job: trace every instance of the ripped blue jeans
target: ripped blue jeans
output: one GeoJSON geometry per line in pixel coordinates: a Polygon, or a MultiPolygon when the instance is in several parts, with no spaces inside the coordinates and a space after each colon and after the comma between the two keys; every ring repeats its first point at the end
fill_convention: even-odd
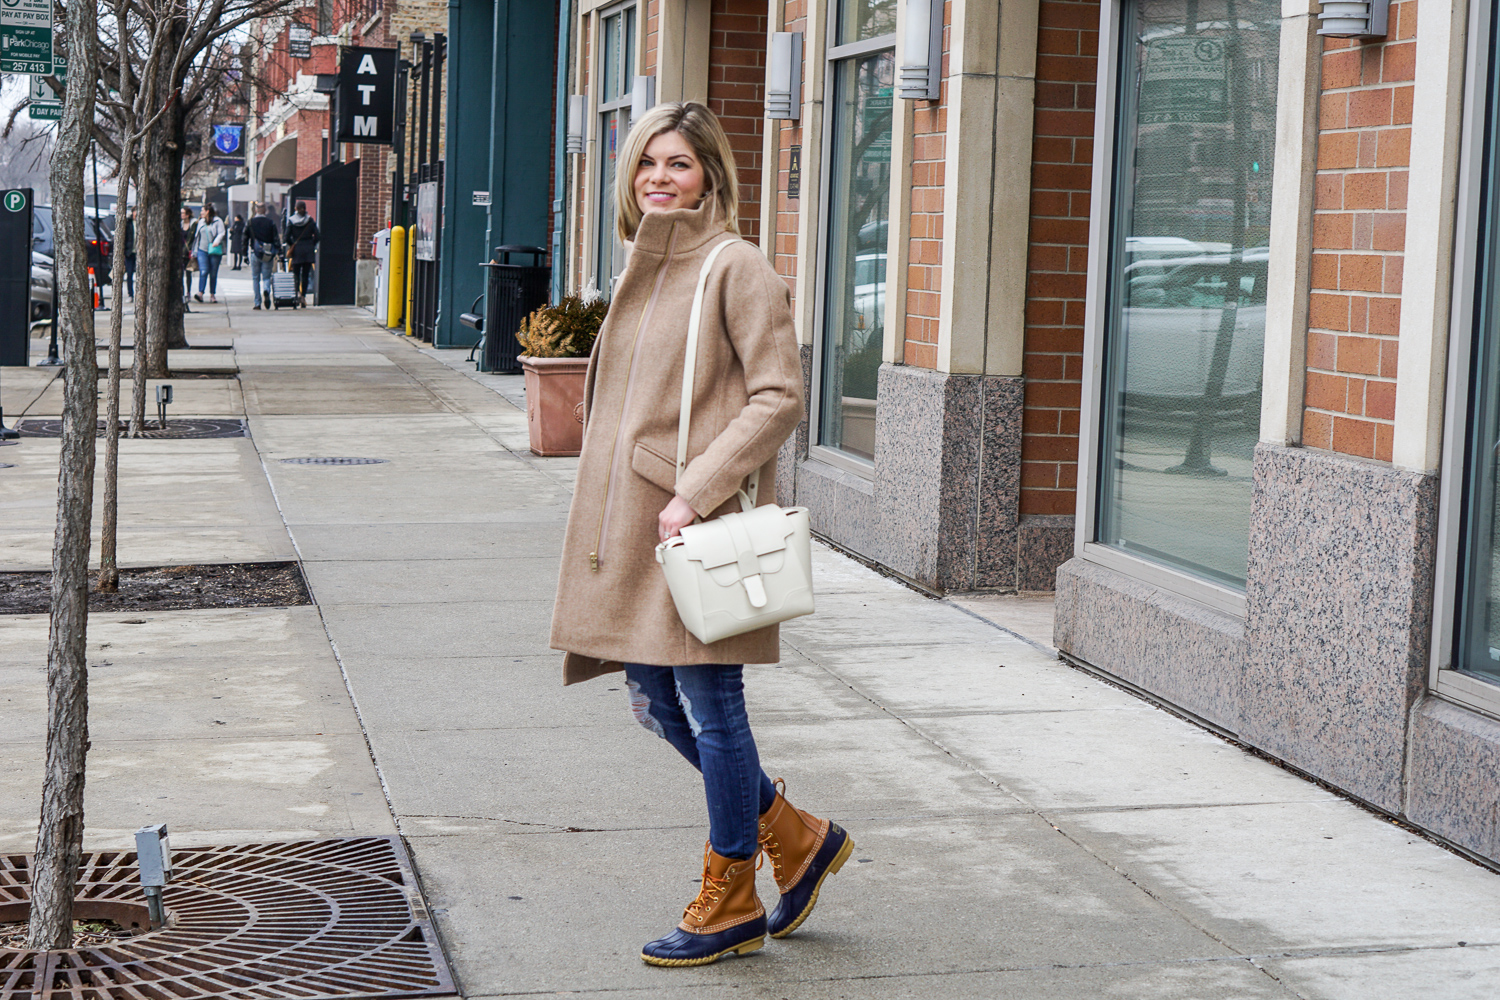
{"type": "Polygon", "coordinates": [[[758,853],[758,817],[775,803],[774,785],[762,769],[745,707],[742,665],[707,665],[664,667],[626,663],[625,668],[633,712],[639,724],[666,740],[703,775],[710,825],[710,843],[715,853],[730,859],[750,859],[758,853]]]}

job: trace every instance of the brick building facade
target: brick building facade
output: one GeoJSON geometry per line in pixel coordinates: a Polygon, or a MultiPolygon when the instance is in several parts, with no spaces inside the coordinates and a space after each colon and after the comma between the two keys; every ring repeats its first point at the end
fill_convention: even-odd
{"type": "Polygon", "coordinates": [[[596,285],[608,246],[600,47],[611,18],[637,10],[631,74],[655,78],[656,100],[709,99],[729,124],[748,198],[742,234],[759,245],[792,291],[807,380],[810,416],[781,454],[780,500],[807,506],[822,537],[932,590],[1057,590],[1056,644],[1064,654],[1474,853],[1500,860],[1500,612],[1494,604],[1500,417],[1500,220],[1494,27],[1486,4],[1418,8],[1419,0],[1395,0],[1383,37],[1323,37],[1310,0],[940,0],[940,96],[902,95],[901,78],[924,60],[906,47],[921,0],[583,0],[573,5],[568,90],[588,99],[584,153],[570,158],[566,289],[596,285]],[[766,54],[776,31],[802,34],[801,105],[791,120],[763,116],[766,54]]]}
{"type": "MultiPolygon", "coordinates": [[[[252,155],[251,186],[259,199],[269,200],[283,210],[286,190],[334,161],[360,163],[355,255],[358,260],[372,260],[372,235],[390,224],[395,157],[392,146],[335,142],[330,95],[315,90],[317,75],[337,73],[341,47],[400,48],[403,59],[412,59],[411,34],[443,32],[447,26],[446,0],[332,0],[324,3],[311,3],[286,15],[262,19],[252,27],[253,92],[256,100],[248,139],[252,155]],[[292,56],[288,34],[294,25],[306,26],[311,33],[310,54],[304,58],[292,56]]],[[[414,94],[408,93],[408,121],[414,121],[414,94]]],[[[316,199],[308,201],[309,213],[317,217],[316,199]]]]}

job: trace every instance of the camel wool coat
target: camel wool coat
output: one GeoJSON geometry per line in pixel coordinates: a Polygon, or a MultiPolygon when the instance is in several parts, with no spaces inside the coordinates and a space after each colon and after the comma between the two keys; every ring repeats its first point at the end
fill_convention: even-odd
{"type": "Polygon", "coordinates": [[[698,277],[707,255],[719,242],[735,240],[709,202],[700,208],[645,214],[594,349],[586,380],[584,438],[564,543],[550,645],[565,652],[565,685],[623,668],[626,661],[660,666],[778,662],[780,634],[776,625],[704,645],[683,627],[655,556],[659,515],[676,493],[704,518],[739,509],[736,492],[755,469],[761,471],[757,504],[774,501],[776,452],[803,418],[801,363],[786,284],[756,247],[740,240],[719,254],[706,287],[700,327],[687,467],[679,482],[674,473],[688,319],[698,277]]]}

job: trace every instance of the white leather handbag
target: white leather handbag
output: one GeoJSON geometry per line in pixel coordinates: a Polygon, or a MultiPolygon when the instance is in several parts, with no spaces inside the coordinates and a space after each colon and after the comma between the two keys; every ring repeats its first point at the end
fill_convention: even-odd
{"type": "MultiPolygon", "coordinates": [[[[656,559],[662,566],[679,616],[690,633],[707,644],[814,612],[810,554],[810,528],[807,508],[782,508],[773,504],[754,506],[760,480],[758,470],[750,475],[745,489],[738,490],[741,511],[683,527],[680,534],[656,546],[656,559]]],[[[701,269],[689,317],[676,460],[676,476],[680,479],[687,465],[687,451],[699,329],[706,282],[717,255],[735,239],[713,248],[701,269]]]]}

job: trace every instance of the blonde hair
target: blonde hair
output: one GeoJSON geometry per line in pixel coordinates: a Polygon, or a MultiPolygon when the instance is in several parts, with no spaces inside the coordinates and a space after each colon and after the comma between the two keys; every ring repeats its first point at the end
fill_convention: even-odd
{"type": "Polygon", "coordinates": [[[719,121],[711,111],[700,103],[661,103],[652,108],[632,127],[623,144],[616,171],[614,190],[618,234],[622,240],[632,240],[643,216],[635,197],[634,182],[645,148],[654,137],[671,131],[678,132],[692,149],[704,172],[706,187],[704,197],[713,199],[715,211],[723,213],[726,229],[737,233],[739,193],[733,150],[719,121]]]}

